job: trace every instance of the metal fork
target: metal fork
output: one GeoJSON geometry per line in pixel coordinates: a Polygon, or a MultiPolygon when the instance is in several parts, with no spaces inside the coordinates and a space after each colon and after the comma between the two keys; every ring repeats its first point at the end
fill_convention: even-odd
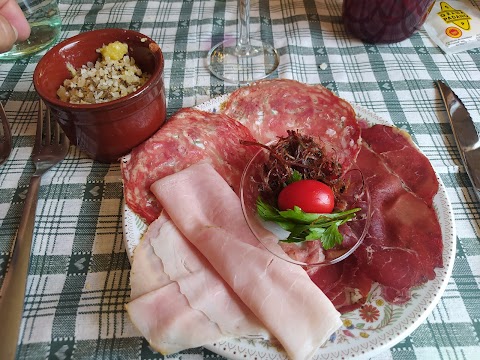
{"type": "Polygon", "coordinates": [[[0,165],[4,163],[8,158],[12,149],[12,140],[10,128],[6,114],[3,107],[0,102],[0,116],[2,123],[3,135],[0,136],[0,165]]]}
{"type": "Polygon", "coordinates": [[[52,120],[48,108],[45,114],[43,103],[40,101],[38,114],[36,138],[31,157],[37,169],[31,178],[18,231],[13,246],[13,252],[8,271],[5,277],[0,294],[0,359],[14,359],[18,342],[24,306],[27,278],[29,266],[38,195],[42,175],[64,159],[68,151],[69,142],[65,135],[60,129],[56,121],[52,120]]]}

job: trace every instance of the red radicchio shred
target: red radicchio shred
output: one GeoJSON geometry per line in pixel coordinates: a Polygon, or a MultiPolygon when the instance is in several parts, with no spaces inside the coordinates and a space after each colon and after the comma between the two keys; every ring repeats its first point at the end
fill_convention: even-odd
{"type": "Polygon", "coordinates": [[[269,146],[254,142],[244,141],[240,141],[244,145],[254,145],[266,148],[270,153],[269,157],[263,168],[263,177],[259,188],[259,192],[262,198],[269,203],[275,205],[280,191],[292,181],[294,171],[297,171],[302,177],[302,179],[311,179],[320,181],[331,187],[335,191],[343,192],[344,186],[341,184],[342,168],[340,163],[331,157],[327,157],[325,147],[321,142],[316,142],[313,137],[301,134],[296,131],[288,130],[286,137],[278,137],[278,141],[269,146]]]}

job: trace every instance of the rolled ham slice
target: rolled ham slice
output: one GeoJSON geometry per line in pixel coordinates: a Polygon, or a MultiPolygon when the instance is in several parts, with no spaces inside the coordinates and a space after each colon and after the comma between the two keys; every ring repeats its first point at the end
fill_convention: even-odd
{"type": "Polygon", "coordinates": [[[152,348],[165,355],[175,353],[190,348],[204,345],[226,338],[215,323],[211,322],[205,314],[198,310],[192,308],[185,297],[181,295],[179,287],[177,283],[172,282],[163,287],[145,294],[137,298],[125,306],[132,322],[149,343],[152,348]]]}
{"type": "Polygon", "coordinates": [[[131,320],[152,347],[163,354],[168,354],[234,337],[248,337],[268,339],[272,336],[198,251],[178,230],[166,215],[162,214],[158,219],[153,222],[134,252],[131,274],[131,301],[126,307],[131,320]]]}
{"type": "Polygon", "coordinates": [[[150,239],[155,255],[162,261],[165,274],[173,281],[179,285],[181,293],[186,297],[191,307],[201,311],[220,328],[222,334],[234,337],[249,337],[267,339],[271,337],[267,330],[224,281],[205,258],[179,231],[170,219],[163,213],[157,221],[161,221],[162,225],[156,237],[150,239]]]}
{"type": "Polygon", "coordinates": [[[156,256],[150,239],[157,237],[163,224],[167,221],[167,217],[161,217],[150,225],[140,242],[135,249],[130,274],[131,292],[130,297],[132,301],[139,297],[150,292],[166,286],[172,282],[168,276],[164,271],[163,264],[160,258],[156,256]]]}
{"type": "Polygon", "coordinates": [[[253,236],[243,216],[239,198],[212,166],[206,163],[198,163],[186,169],[157,181],[152,185],[151,189],[182,234],[199,250],[239,297],[245,303],[282,345],[291,359],[310,359],[316,351],[341,325],[340,315],[329,300],[311,280],[301,267],[280,259],[259,246],[258,240],[253,236]]]}
{"type": "Polygon", "coordinates": [[[225,338],[216,324],[210,321],[204,313],[191,307],[186,297],[181,293],[179,285],[171,280],[164,271],[162,260],[156,256],[151,241],[159,236],[160,231],[168,218],[162,217],[151,224],[134,252],[131,274],[131,301],[125,306],[132,322],[149,343],[152,348],[163,354],[171,354],[186,349],[210,343],[225,338]]]}

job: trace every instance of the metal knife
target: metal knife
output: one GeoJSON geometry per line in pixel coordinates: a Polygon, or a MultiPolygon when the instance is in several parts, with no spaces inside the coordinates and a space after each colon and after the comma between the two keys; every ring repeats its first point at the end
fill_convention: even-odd
{"type": "Polygon", "coordinates": [[[460,99],[456,95],[446,84],[439,80],[436,82],[446,108],[455,139],[464,165],[467,173],[471,181],[478,201],[480,202],[480,138],[473,121],[470,115],[460,99]]]}

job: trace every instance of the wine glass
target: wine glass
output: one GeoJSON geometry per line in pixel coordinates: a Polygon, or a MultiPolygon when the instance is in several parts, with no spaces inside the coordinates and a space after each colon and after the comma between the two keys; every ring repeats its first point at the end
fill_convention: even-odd
{"type": "Polygon", "coordinates": [[[207,59],[208,67],[213,75],[227,82],[238,84],[245,84],[265,78],[275,71],[279,63],[279,56],[276,49],[271,45],[262,41],[250,38],[250,0],[238,0],[238,13],[239,19],[237,39],[228,39],[215,45],[209,52],[207,59]]]}

